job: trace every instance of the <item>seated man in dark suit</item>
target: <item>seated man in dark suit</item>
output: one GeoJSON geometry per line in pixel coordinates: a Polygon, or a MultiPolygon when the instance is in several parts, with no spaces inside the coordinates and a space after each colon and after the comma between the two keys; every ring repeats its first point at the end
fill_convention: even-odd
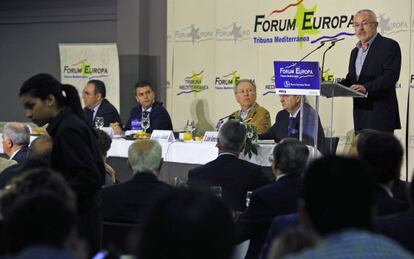
{"type": "Polygon", "coordinates": [[[368,133],[358,138],[357,147],[358,157],[362,160],[366,162],[372,167],[375,174],[376,182],[376,192],[375,192],[377,211],[377,215],[379,216],[401,212],[408,210],[408,203],[395,197],[393,190],[395,183],[399,181],[402,162],[404,153],[402,145],[396,137],[390,133],[383,132],[371,131],[368,135],[368,133]]]}
{"type": "MultiPolygon", "coordinates": [[[[297,95],[280,95],[280,99],[283,109],[277,113],[275,122],[272,127],[262,134],[259,134],[259,139],[274,139],[276,143],[287,137],[299,138],[300,113],[301,103],[301,96],[297,95]]],[[[305,100],[303,109],[304,113],[303,120],[303,142],[307,145],[314,146],[315,126],[315,116],[317,116],[316,112],[305,100]]],[[[320,120],[318,115],[318,123],[317,142],[319,151],[323,154],[327,153],[325,141],[325,137],[320,120]]]]}
{"type": "Polygon", "coordinates": [[[409,190],[410,202],[411,207],[410,211],[402,213],[386,216],[378,218],[375,222],[376,230],[385,235],[397,241],[401,245],[413,253],[414,253],[414,176],[411,181],[409,190]]]}
{"type": "Polygon", "coordinates": [[[24,162],[27,158],[28,151],[28,147],[30,143],[30,132],[29,128],[25,125],[21,123],[15,122],[10,122],[12,123],[7,123],[4,127],[3,131],[2,140],[3,149],[4,153],[8,155],[10,160],[14,160],[20,164],[24,162]]]}
{"type": "Polygon", "coordinates": [[[132,179],[123,183],[106,187],[101,190],[101,197],[102,201],[101,208],[101,216],[104,221],[132,223],[141,223],[144,216],[143,212],[151,205],[154,197],[175,188],[157,179],[162,162],[161,153],[161,146],[155,140],[139,140],[131,144],[128,150],[128,164],[132,170],[134,175],[132,179]]]}
{"type": "Polygon", "coordinates": [[[104,82],[97,80],[89,80],[82,92],[82,98],[85,105],[84,111],[86,118],[90,125],[94,126],[94,122],[97,117],[103,117],[104,121],[104,127],[109,127],[111,123],[117,123],[120,125],[122,125],[120,116],[117,110],[106,98],[106,88],[104,82]]]}
{"type": "MultiPolygon", "coordinates": [[[[150,133],[154,130],[172,130],[173,128],[170,116],[168,112],[164,107],[162,102],[155,101],[155,94],[151,86],[148,82],[143,81],[139,82],[135,85],[135,97],[138,105],[131,110],[130,117],[125,125],[124,130],[143,130],[141,123],[143,119],[149,119],[150,124],[148,129],[146,131],[150,133]]],[[[117,133],[121,132],[122,128],[118,125],[112,125],[113,128],[116,134],[117,133]]]]}
{"type": "Polygon", "coordinates": [[[249,206],[240,217],[236,225],[238,229],[237,242],[241,242],[250,239],[249,247],[245,258],[257,258],[259,254],[269,226],[273,217],[296,212],[300,195],[301,181],[301,175],[306,165],[309,154],[308,148],[297,139],[290,138],[286,138],[276,145],[273,152],[273,157],[272,170],[276,178],[275,182],[260,188],[253,192],[251,197],[249,206]]]}
{"type": "Polygon", "coordinates": [[[224,201],[230,209],[240,211],[244,210],[246,206],[246,195],[248,191],[253,191],[262,186],[269,183],[269,179],[265,177],[260,166],[238,158],[240,153],[244,147],[246,139],[246,127],[237,120],[229,120],[220,127],[217,141],[217,145],[219,152],[218,158],[202,166],[190,170],[188,174],[188,187],[197,189],[208,190],[213,186],[221,186],[222,190],[222,196],[224,201]]]}
{"type": "Polygon", "coordinates": [[[46,135],[41,135],[31,142],[28,152],[28,157],[26,161],[21,164],[17,164],[5,169],[0,175],[0,189],[5,188],[13,178],[20,175],[29,169],[32,169],[40,167],[48,167],[49,165],[50,156],[52,149],[52,140],[50,136],[46,135]]]}

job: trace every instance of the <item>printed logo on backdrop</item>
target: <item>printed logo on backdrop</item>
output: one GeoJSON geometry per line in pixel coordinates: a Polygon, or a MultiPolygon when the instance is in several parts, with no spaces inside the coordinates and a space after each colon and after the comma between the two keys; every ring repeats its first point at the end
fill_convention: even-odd
{"type": "Polygon", "coordinates": [[[202,28],[194,24],[192,24],[188,26],[179,30],[175,31],[174,39],[175,37],[175,42],[191,42],[193,45],[204,41],[212,40],[213,38],[213,32],[211,31],[206,31],[202,30],[202,28]]]}
{"type": "Polygon", "coordinates": [[[215,78],[215,89],[218,90],[233,90],[237,82],[240,78],[240,76],[238,75],[236,70],[232,72],[222,76],[218,77],[215,78]]]}
{"type": "Polygon", "coordinates": [[[274,61],[275,83],[275,89],[277,94],[307,95],[320,95],[320,86],[319,67],[318,62],[303,62],[281,61],[274,61]]]}
{"type": "Polygon", "coordinates": [[[180,85],[179,86],[180,91],[176,94],[178,95],[194,93],[195,94],[197,93],[208,89],[208,85],[204,84],[203,81],[204,77],[203,75],[204,71],[202,70],[201,72],[197,73],[192,72],[192,75],[184,78],[184,83],[180,85]]]}
{"type": "Polygon", "coordinates": [[[102,78],[110,76],[109,72],[107,67],[101,66],[103,67],[96,67],[92,64],[87,62],[87,59],[85,59],[80,61],[69,65],[64,65],[63,68],[63,77],[67,79],[70,78],[85,78],[90,80],[93,79],[98,78],[102,78]]]}
{"type": "Polygon", "coordinates": [[[378,28],[380,33],[384,35],[389,35],[397,33],[409,31],[409,22],[407,21],[395,21],[393,20],[385,14],[378,14],[378,28]]]}
{"type": "Polygon", "coordinates": [[[270,77],[270,81],[266,84],[265,84],[264,88],[265,90],[263,94],[263,96],[265,96],[269,94],[274,94],[276,93],[275,88],[275,77],[274,75],[270,77]]]}
{"type": "Polygon", "coordinates": [[[348,32],[352,27],[352,22],[353,14],[332,15],[316,15],[317,4],[314,4],[311,8],[307,8],[303,5],[304,0],[300,0],[296,2],[292,1],[294,3],[284,5],[273,10],[269,10],[268,14],[257,14],[254,18],[254,33],[266,36],[259,36],[253,35],[252,39],[254,44],[283,44],[298,43],[301,48],[304,43],[314,44],[324,39],[332,39],[341,36],[352,36],[355,34],[348,32]],[[343,29],[344,31],[333,34],[329,34],[329,30],[336,30],[343,29]],[[282,18],[283,14],[288,14],[292,14],[291,18],[282,18]],[[286,34],[290,32],[296,32],[297,36],[292,36],[292,33],[286,34]],[[319,35],[322,30],[328,34],[319,35]],[[317,36],[314,40],[310,38],[317,36]]]}
{"type": "Polygon", "coordinates": [[[242,28],[242,25],[238,25],[237,21],[232,23],[232,24],[216,29],[216,40],[219,41],[224,41],[238,43],[236,42],[242,41],[249,40],[250,32],[250,30],[242,28]]]}

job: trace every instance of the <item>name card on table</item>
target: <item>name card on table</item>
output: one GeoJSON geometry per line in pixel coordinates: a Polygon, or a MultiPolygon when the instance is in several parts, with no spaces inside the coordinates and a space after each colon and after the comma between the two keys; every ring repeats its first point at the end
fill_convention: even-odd
{"type": "Polygon", "coordinates": [[[216,131],[206,131],[204,135],[203,142],[212,142],[216,143],[217,141],[218,136],[218,132],[216,131]]]}
{"type": "Polygon", "coordinates": [[[153,131],[150,138],[152,140],[156,140],[160,142],[168,143],[169,142],[173,142],[175,139],[173,132],[174,131],[168,130],[153,130],[153,131]]]}

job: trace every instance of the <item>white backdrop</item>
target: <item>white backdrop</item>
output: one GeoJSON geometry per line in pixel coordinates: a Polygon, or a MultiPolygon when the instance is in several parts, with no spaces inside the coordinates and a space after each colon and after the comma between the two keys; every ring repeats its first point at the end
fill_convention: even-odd
{"type": "MultiPolygon", "coordinates": [[[[276,60],[298,60],[317,46],[320,40],[335,36],[345,38],[327,53],[324,72],[335,78],[342,78],[346,76],[350,52],[357,42],[351,23],[353,14],[358,10],[365,8],[371,9],[377,14],[379,23],[379,32],[384,36],[392,38],[399,42],[402,52],[402,66],[397,93],[403,129],[394,133],[405,145],[408,128],[408,163],[410,175],[414,166],[414,126],[407,127],[407,101],[414,96],[408,96],[411,77],[410,57],[414,57],[410,50],[413,35],[411,16],[414,11],[410,0],[389,1],[369,0],[364,1],[314,0],[257,1],[239,0],[168,0],[168,23],[167,68],[168,74],[167,103],[175,128],[184,127],[186,120],[194,120],[201,131],[212,129],[218,119],[227,115],[239,108],[235,100],[233,91],[234,83],[238,78],[253,78],[257,85],[258,103],[270,111],[273,124],[276,113],[281,109],[278,97],[273,93],[274,82],[272,62],[276,60]]],[[[339,152],[344,151],[351,140],[349,132],[353,129],[352,114],[352,100],[348,98],[336,98],[334,104],[334,118],[333,129],[334,135],[340,137],[339,152]]],[[[320,113],[324,128],[329,126],[331,101],[321,97],[320,113]]],[[[322,49],[309,56],[306,60],[322,62],[322,49]]],[[[409,122],[414,116],[411,112],[409,122]]]]}
{"type": "Polygon", "coordinates": [[[80,94],[86,84],[89,80],[96,79],[103,81],[106,86],[106,95],[108,100],[119,110],[119,104],[120,100],[119,91],[119,64],[117,47],[115,43],[100,43],[96,44],[59,44],[61,71],[61,79],[62,83],[70,84],[76,87],[80,94]]]}

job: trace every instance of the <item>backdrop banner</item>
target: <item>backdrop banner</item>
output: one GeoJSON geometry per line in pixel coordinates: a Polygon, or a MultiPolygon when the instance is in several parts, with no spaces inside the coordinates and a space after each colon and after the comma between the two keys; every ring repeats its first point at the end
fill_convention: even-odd
{"type": "MultiPolygon", "coordinates": [[[[352,0],[345,2],[338,0],[286,0],[282,1],[216,0],[207,1],[199,0],[168,0],[167,89],[167,104],[176,129],[189,120],[194,120],[200,131],[213,129],[217,120],[240,108],[234,97],[234,85],[238,78],[253,79],[257,86],[257,102],[269,110],[273,124],[276,113],[282,108],[278,97],[275,93],[273,61],[298,61],[321,45],[325,45],[303,60],[323,63],[323,78],[342,78],[346,76],[351,51],[356,45],[357,41],[352,24],[353,15],[360,9],[370,8],[377,14],[379,34],[399,42],[402,53],[402,66],[399,80],[396,86],[401,120],[404,129],[394,131],[405,146],[410,143],[408,147],[413,154],[414,127],[407,124],[407,114],[408,100],[409,86],[411,78],[410,50],[412,39],[412,5],[411,0],[391,1],[368,0],[364,1],[352,0]],[[324,62],[322,62],[323,53],[331,44],[331,39],[341,39],[326,54],[324,62]]],[[[332,100],[320,97],[320,116],[326,135],[340,137],[338,152],[345,153],[352,140],[353,121],[352,114],[352,98],[335,98],[333,124],[330,128],[332,100]]],[[[412,153],[405,159],[404,172],[412,173],[414,166],[412,153]]]]}
{"type": "Polygon", "coordinates": [[[89,80],[95,79],[103,81],[106,87],[106,98],[119,110],[120,105],[119,82],[119,64],[117,47],[115,43],[99,43],[95,44],[59,44],[60,59],[61,79],[62,83],[70,84],[76,87],[80,94],[86,84],[89,80]]]}

